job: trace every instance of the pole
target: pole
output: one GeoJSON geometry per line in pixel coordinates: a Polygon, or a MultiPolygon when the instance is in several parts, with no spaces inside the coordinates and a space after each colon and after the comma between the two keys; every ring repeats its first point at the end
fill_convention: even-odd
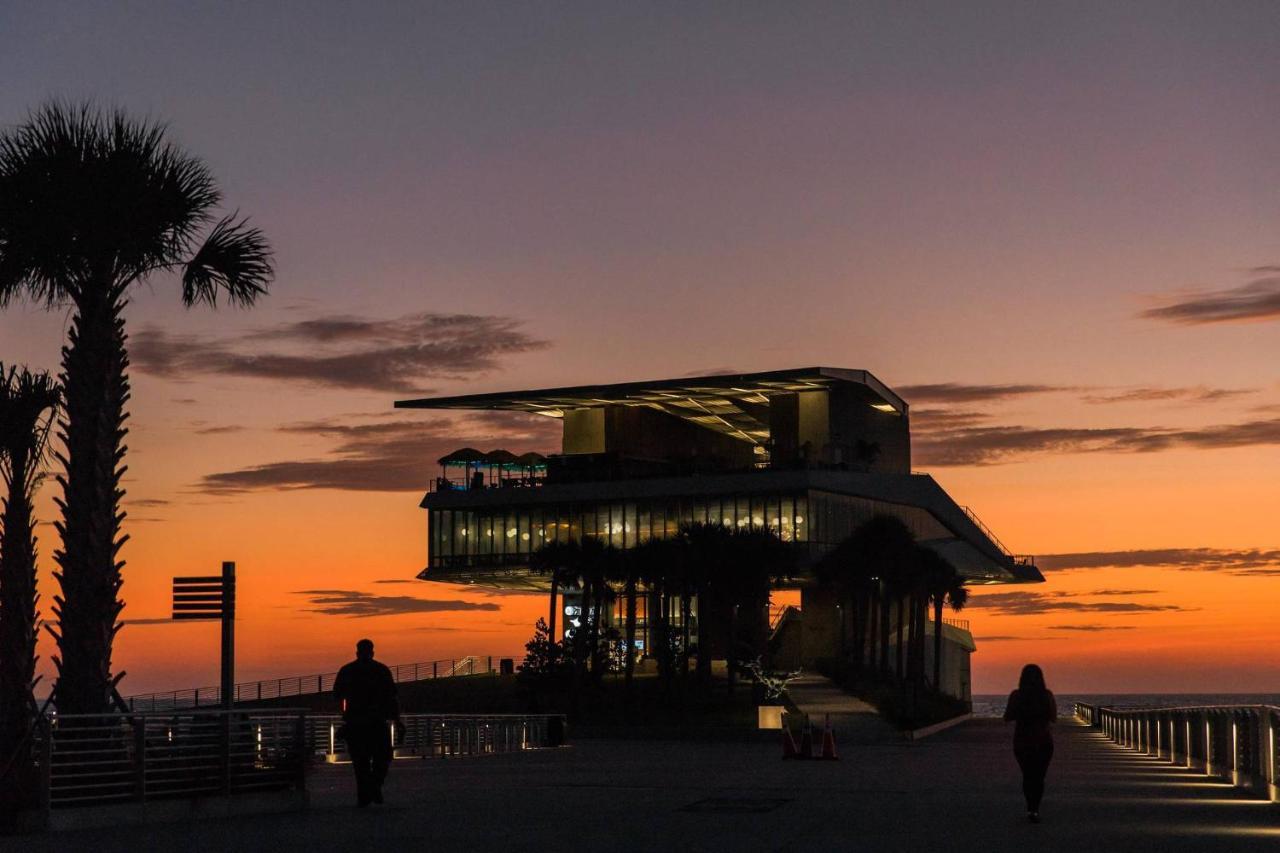
{"type": "Polygon", "coordinates": [[[223,606],[221,616],[221,689],[222,709],[229,711],[234,708],[234,625],[235,603],[235,563],[227,561],[222,563],[223,606]]]}

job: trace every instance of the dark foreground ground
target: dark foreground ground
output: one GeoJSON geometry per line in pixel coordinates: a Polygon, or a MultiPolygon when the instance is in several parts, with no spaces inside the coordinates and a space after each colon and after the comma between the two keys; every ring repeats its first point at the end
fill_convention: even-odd
{"type": "Polygon", "coordinates": [[[206,851],[457,850],[748,851],[1073,851],[1071,853],[1280,850],[1280,805],[1245,799],[1229,787],[1119,748],[1075,723],[1061,724],[1041,825],[1026,823],[1007,729],[998,722],[973,721],[914,744],[886,741],[848,746],[838,762],[783,762],[774,744],[587,740],[555,752],[444,761],[399,761],[392,770],[387,806],[357,811],[346,767],[320,768],[314,777],[309,812],[57,834],[0,842],[0,849],[32,851],[206,851]]]}

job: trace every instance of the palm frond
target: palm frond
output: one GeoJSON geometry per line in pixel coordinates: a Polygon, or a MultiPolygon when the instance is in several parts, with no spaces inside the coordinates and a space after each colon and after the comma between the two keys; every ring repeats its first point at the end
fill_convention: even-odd
{"type": "Polygon", "coordinates": [[[48,440],[61,400],[61,388],[48,372],[34,372],[15,366],[7,368],[0,362],[0,481],[8,485],[14,471],[14,463],[20,459],[20,466],[24,471],[24,482],[18,485],[27,493],[33,492],[41,477],[48,446],[48,440]]]}
{"type": "Polygon", "coordinates": [[[263,233],[255,227],[249,227],[247,218],[237,219],[238,212],[220,220],[213,228],[200,247],[183,267],[183,303],[190,306],[203,302],[215,307],[220,290],[233,305],[250,306],[267,291],[274,274],[271,249],[263,233]]]}
{"type": "Polygon", "coordinates": [[[81,298],[83,288],[109,288],[109,295],[117,299],[133,283],[156,271],[174,271],[195,252],[199,236],[212,220],[222,197],[210,168],[169,141],[165,124],[132,117],[121,111],[105,112],[91,103],[76,105],[54,100],[33,111],[24,123],[0,134],[0,306],[21,295],[51,305],[81,298]]]}

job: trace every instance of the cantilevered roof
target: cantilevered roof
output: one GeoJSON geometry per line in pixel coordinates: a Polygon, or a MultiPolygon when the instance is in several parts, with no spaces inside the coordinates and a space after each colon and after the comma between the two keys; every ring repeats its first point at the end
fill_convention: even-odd
{"type": "Polygon", "coordinates": [[[566,410],[622,405],[654,408],[757,445],[769,438],[768,418],[763,409],[772,395],[828,388],[839,383],[858,387],[871,407],[899,415],[907,413],[907,405],[899,396],[867,371],[825,367],[813,367],[753,373],[717,375],[601,385],[580,386],[396,401],[396,408],[497,410],[518,411],[560,418],[566,410]]]}

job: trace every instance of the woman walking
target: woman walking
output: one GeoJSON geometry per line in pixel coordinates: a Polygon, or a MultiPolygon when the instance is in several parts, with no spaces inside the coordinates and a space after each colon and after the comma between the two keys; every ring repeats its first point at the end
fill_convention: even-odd
{"type": "Polygon", "coordinates": [[[1047,688],[1042,670],[1038,665],[1028,664],[1022,670],[1018,688],[1010,694],[1004,717],[1005,722],[1015,722],[1014,753],[1023,775],[1023,788],[1029,820],[1038,824],[1040,804],[1043,796],[1045,775],[1053,755],[1054,746],[1050,725],[1058,720],[1055,696],[1047,688]]]}

